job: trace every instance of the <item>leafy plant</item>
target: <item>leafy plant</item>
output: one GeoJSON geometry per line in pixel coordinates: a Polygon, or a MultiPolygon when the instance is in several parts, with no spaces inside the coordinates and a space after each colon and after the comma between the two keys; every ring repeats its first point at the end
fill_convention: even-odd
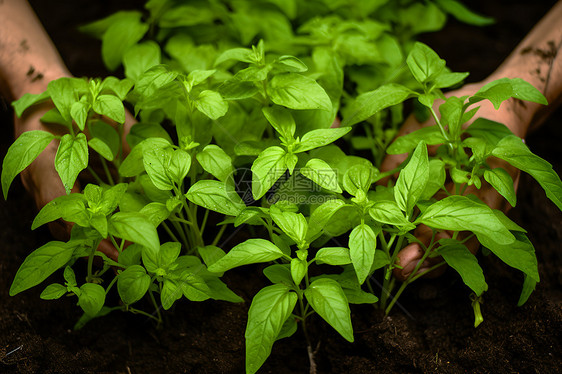
{"type": "Polygon", "coordinates": [[[418,33],[440,29],[447,13],[476,25],[490,22],[451,0],[439,0],[422,3],[377,1],[337,2],[331,1],[235,1],[184,2],[152,0],[146,4],[148,16],[136,11],[121,12],[82,28],[102,39],[102,57],[111,71],[123,64],[126,79],[63,78],[50,83],[46,92],[36,95],[27,94],[13,104],[18,116],[36,103],[50,100],[54,106],[41,120],[62,125],[62,137],[38,130],[22,134],[10,148],[3,164],[1,180],[5,198],[12,181],[53,141],[59,142],[55,165],[68,194],[49,202],[36,216],[31,229],[59,219],[74,223],[70,240],[49,242],[30,254],[19,269],[10,290],[10,296],[40,284],[63,267],[64,283],[49,283],[40,297],[53,300],[68,294],[76,296],[85,314],[75,327],[117,309],[140,313],[161,323],[160,306],[169,310],[177,299],[243,301],[220,280],[224,272],[247,264],[268,263],[262,271],[272,284],[261,289],[252,299],[246,330],[246,371],[255,373],[267,359],[276,340],[292,336],[300,324],[305,335],[312,369],[315,338],[308,327],[316,313],[346,340],[353,341],[350,304],[373,304],[389,313],[407,286],[428,272],[449,263],[471,290],[476,325],[481,322],[480,301],[488,287],[477,259],[464,244],[474,236],[493,254],[525,275],[519,305],[526,301],[539,279],[534,249],[522,228],[466,191],[470,185],[479,189],[487,181],[513,206],[516,202],[512,179],[505,169],[491,166],[490,157],[498,158],[531,175],[544,187],[548,197],[562,210],[562,183],[549,164],[535,155],[504,125],[481,118],[466,126],[478,113],[470,105],[487,99],[497,108],[510,97],[546,104],[545,98],[531,85],[519,79],[503,79],[488,84],[470,97],[445,97],[442,90],[460,85],[469,73],[453,73],[432,49],[411,39],[418,33]],[[423,259],[400,286],[392,276],[400,249],[416,241],[424,249],[423,259]],[[413,98],[418,115],[431,116],[436,124],[393,140],[402,118],[403,102],[413,98]],[[382,173],[376,168],[385,153],[410,155],[399,168],[382,173]],[[225,232],[233,234],[244,225],[252,236],[229,249],[220,247],[225,232]],[[131,151],[127,155],[122,144],[126,105],[139,121],[125,137],[131,151]],[[81,172],[89,172],[98,183],[86,185],[80,193],[69,193],[81,172]],[[119,252],[117,262],[96,250],[102,240],[109,240],[119,252]],[[412,233],[422,224],[432,232],[429,244],[418,240],[412,233]],[[115,284],[122,303],[116,306],[106,306],[106,296],[115,284]],[[85,279],[71,268],[80,257],[88,258],[85,279]],[[440,256],[444,259],[422,274],[418,272],[425,259],[440,256]],[[155,314],[139,309],[144,297],[152,303],[155,314]],[[376,294],[372,284],[375,276],[383,280],[383,292],[376,294]],[[397,180],[383,187],[379,181],[398,172],[397,180]],[[103,268],[94,268],[94,257],[102,257],[103,268]],[[99,159],[102,172],[93,167],[92,158],[99,159]],[[370,159],[358,157],[369,149],[370,159]],[[427,147],[440,145],[432,155],[427,147]]]}

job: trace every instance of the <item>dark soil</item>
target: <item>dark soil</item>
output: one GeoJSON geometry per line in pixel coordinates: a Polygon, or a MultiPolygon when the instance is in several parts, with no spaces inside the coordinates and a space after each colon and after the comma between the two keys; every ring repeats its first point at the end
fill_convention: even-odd
{"type": "MultiPolygon", "coordinates": [[[[352,307],[356,341],[352,344],[346,342],[322,322],[313,319],[313,335],[320,343],[317,360],[320,373],[553,373],[562,371],[562,215],[531,178],[524,177],[520,185],[518,205],[509,215],[527,230],[537,252],[541,281],[526,305],[520,308],[516,306],[523,277],[490,256],[481,259],[490,289],[482,306],[485,322],[475,329],[467,289],[450,270],[438,280],[425,280],[412,287],[401,299],[402,304],[387,318],[369,306],[352,307]]],[[[244,373],[244,332],[249,301],[265,281],[258,267],[228,273],[225,280],[247,303],[235,305],[221,302],[192,303],[182,300],[166,317],[165,327],[159,331],[144,317],[118,312],[93,321],[77,332],[71,329],[81,314],[72,298],[52,302],[39,300],[40,287],[9,298],[8,290],[15,273],[27,254],[51,238],[46,230],[29,231],[35,213],[34,204],[18,180],[11,190],[10,200],[0,202],[0,331],[0,373],[244,373]]],[[[520,1],[470,1],[473,8],[496,18],[497,25],[481,29],[451,21],[445,31],[423,38],[442,55],[454,71],[471,71],[471,80],[478,81],[491,72],[550,7],[554,1],[520,1]]],[[[77,24],[102,17],[129,2],[89,1],[68,1],[46,2],[37,0],[32,2],[74,74],[91,76],[106,74],[99,60],[99,45],[74,31],[77,24]]],[[[293,337],[276,343],[271,356],[262,369],[264,373],[308,373],[308,363],[305,340],[300,332],[293,337]]],[[[534,151],[554,164],[556,171],[561,174],[562,113],[559,109],[539,132],[526,140],[534,151]]],[[[10,114],[5,107],[0,116],[1,128],[0,156],[3,157],[12,139],[10,114]]]]}

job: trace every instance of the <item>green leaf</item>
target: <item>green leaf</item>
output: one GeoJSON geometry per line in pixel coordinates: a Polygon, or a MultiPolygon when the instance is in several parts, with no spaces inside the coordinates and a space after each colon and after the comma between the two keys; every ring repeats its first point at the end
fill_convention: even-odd
{"type": "Polygon", "coordinates": [[[437,88],[446,88],[454,86],[462,82],[467,76],[468,78],[469,73],[447,72],[443,72],[433,79],[433,85],[437,88]]]}
{"type": "Polygon", "coordinates": [[[45,149],[54,138],[52,134],[48,132],[39,130],[31,130],[21,134],[9,148],[2,165],[1,182],[5,200],[8,194],[9,188],[14,178],[35,160],[40,153],[45,149]]]}
{"type": "Polygon", "coordinates": [[[279,340],[285,338],[290,337],[296,333],[298,327],[297,320],[297,319],[292,316],[290,316],[285,322],[282,327],[280,332],[276,339],[277,340],[279,340]]]}
{"type": "Polygon", "coordinates": [[[129,17],[118,20],[109,26],[102,36],[102,58],[105,65],[110,71],[116,70],[121,63],[124,54],[128,48],[139,42],[149,29],[149,25],[141,21],[141,12],[136,12],[129,17]]]}
{"type": "Polygon", "coordinates": [[[308,225],[306,218],[302,214],[284,211],[281,211],[276,205],[272,205],[270,209],[270,215],[273,220],[281,229],[288,236],[298,245],[304,244],[308,225]]]}
{"type": "Polygon", "coordinates": [[[285,157],[286,151],[278,146],[272,146],[262,151],[252,165],[251,169],[252,173],[252,193],[255,200],[257,200],[264,196],[277,180],[286,172],[287,168],[285,161],[285,157]]]}
{"type": "Polygon", "coordinates": [[[502,102],[514,96],[512,85],[508,82],[505,81],[501,82],[495,81],[490,83],[479,89],[468,101],[472,103],[485,99],[489,100],[493,105],[496,110],[498,110],[502,102]]]}
{"type": "Polygon", "coordinates": [[[429,177],[428,182],[423,192],[420,197],[420,200],[428,200],[444,186],[446,179],[445,165],[443,161],[437,159],[433,159],[429,161],[429,177]]]}
{"type": "Polygon", "coordinates": [[[206,208],[226,215],[237,216],[246,206],[231,184],[213,180],[201,180],[192,185],[186,195],[187,199],[196,204],[206,208]]]}
{"type": "Polygon", "coordinates": [[[143,267],[139,265],[132,265],[118,275],[117,284],[117,289],[122,301],[127,305],[132,304],[140,300],[147,292],[151,282],[151,278],[143,267]]]}
{"type": "Polygon", "coordinates": [[[104,94],[97,97],[93,104],[92,109],[97,113],[105,116],[121,124],[125,123],[125,110],[123,104],[119,98],[115,96],[111,95],[104,94]]]}
{"type": "Polygon", "coordinates": [[[531,175],[541,186],[545,191],[547,197],[562,211],[562,183],[559,177],[553,169],[551,164],[539,157],[533,154],[522,141],[520,138],[513,135],[504,138],[498,142],[497,146],[492,152],[493,155],[508,162],[515,167],[531,175]]]}
{"type": "Polygon", "coordinates": [[[485,180],[491,185],[510,203],[513,208],[516,204],[516,195],[513,180],[508,172],[504,168],[499,167],[491,170],[484,170],[484,176],[485,180]]]}
{"type": "Polygon", "coordinates": [[[318,129],[310,131],[303,135],[300,141],[297,145],[294,150],[295,153],[298,153],[321,147],[332,143],[346,134],[351,130],[351,127],[339,127],[341,128],[318,129]]]}
{"type": "Polygon", "coordinates": [[[70,287],[73,287],[77,285],[75,274],[73,270],[70,266],[66,266],[63,273],[64,278],[70,287]]]}
{"type": "Polygon", "coordinates": [[[228,104],[222,97],[218,92],[209,90],[202,91],[194,102],[197,109],[208,117],[214,120],[218,119],[226,114],[228,110],[228,104]]]}
{"type": "Polygon", "coordinates": [[[78,298],[78,304],[88,316],[93,317],[99,313],[103,306],[105,302],[105,291],[103,287],[98,284],[90,283],[84,283],[80,288],[81,293],[78,298]]]}
{"type": "Polygon", "coordinates": [[[483,139],[491,145],[495,145],[502,139],[507,136],[514,135],[512,131],[504,125],[500,123],[496,122],[483,118],[478,118],[464,131],[471,135],[471,136],[483,139]]]}
{"type": "Polygon", "coordinates": [[[67,287],[64,286],[60,284],[55,283],[47,286],[42,293],[41,292],[40,298],[46,300],[51,300],[58,299],[67,293],[67,287]]]}
{"type": "Polygon", "coordinates": [[[113,161],[120,149],[120,138],[118,132],[110,125],[102,121],[92,121],[89,126],[90,134],[92,138],[89,140],[88,145],[97,152],[109,161],[113,161]]]}
{"type": "Polygon", "coordinates": [[[76,123],[81,131],[83,131],[85,127],[90,107],[89,103],[85,101],[79,101],[73,103],[71,107],[70,114],[72,118],[76,123]]]}
{"type": "Polygon", "coordinates": [[[298,258],[293,258],[290,263],[291,273],[292,279],[296,285],[299,285],[304,277],[307,271],[308,267],[307,262],[306,260],[302,260],[298,258]]]}
{"type": "Polygon", "coordinates": [[[521,271],[531,278],[536,282],[540,281],[538,270],[537,259],[535,253],[535,249],[524,233],[518,232],[513,232],[516,239],[514,242],[507,244],[499,243],[494,233],[477,233],[477,237],[480,243],[494,253],[499,258],[508,265],[521,271]]]}
{"type": "Polygon", "coordinates": [[[113,76],[109,76],[104,79],[99,90],[104,91],[109,91],[116,95],[122,102],[130,91],[134,84],[133,80],[126,78],[121,80],[113,76]]]}
{"type": "Polygon", "coordinates": [[[323,278],[313,281],[305,291],[305,295],[309,303],[316,312],[348,341],[354,342],[353,331],[351,321],[349,304],[344,292],[338,282],[327,278],[323,278]]]}
{"type": "Polygon", "coordinates": [[[296,292],[291,292],[287,286],[280,284],[276,284],[264,288],[258,292],[252,301],[248,314],[248,321],[245,334],[246,342],[246,373],[255,373],[263,364],[271,352],[272,347],[280,332],[285,322],[290,316],[298,299],[296,292]]]}
{"type": "Polygon", "coordinates": [[[341,193],[342,191],[338,183],[337,173],[331,168],[329,164],[322,160],[317,158],[313,158],[308,161],[304,167],[300,169],[301,174],[327,190],[336,192],[341,193]]]}
{"type": "Polygon", "coordinates": [[[118,258],[118,262],[125,267],[128,267],[134,265],[140,265],[141,258],[142,252],[142,246],[138,244],[130,244],[124,251],[119,254],[118,258]]]}
{"type": "Polygon", "coordinates": [[[75,247],[63,242],[51,241],[37,249],[29,255],[26,258],[18,270],[15,276],[9,291],[11,297],[21,292],[37,285],[43,281],[54,272],[64,266],[71,258],[75,247]]]}
{"type": "Polygon", "coordinates": [[[294,135],[296,130],[296,126],[295,121],[289,110],[285,108],[277,106],[267,107],[262,108],[262,112],[268,121],[278,133],[287,139],[291,139],[294,135]]]}
{"type": "Polygon", "coordinates": [[[409,54],[406,60],[408,66],[415,79],[420,83],[424,83],[438,76],[442,72],[445,67],[445,61],[438,56],[430,47],[420,42],[416,42],[409,54]]]}
{"type": "Polygon", "coordinates": [[[332,111],[332,104],[330,98],[322,87],[312,78],[296,73],[288,73],[274,76],[269,83],[267,90],[267,94],[274,103],[288,108],[301,110],[304,109],[320,109],[328,111],[332,111]]]}
{"type": "Polygon", "coordinates": [[[83,195],[77,194],[69,194],[60,196],[47,203],[36,216],[32,224],[32,230],[34,230],[38,227],[61,218],[66,221],[75,223],[81,226],[88,226],[88,222],[89,220],[87,212],[86,202],[83,195]]]}
{"type": "Polygon", "coordinates": [[[164,310],[168,310],[174,303],[176,301],[182,297],[183,295],[182,291],[178,284],[177,280],[168,279],[164,279],[161,293],[160,298],[161,304],[164,310]]]}
{"type": "Polygon", "coordinates": [[[478,235],[480,234],[492,236],[495,242],[502,245],[506,245],[514,242],[515,238],[506,228],[487,205],[472,200],[465,196],[452,195],[445,198],[427,207],[420,217],[417,218],[415,224],[422,223],[434,228],[439,229],[459,231],[471,231],[478,235]]]}
{"type": "Polygon", "coordinates": [[[466,7],[460,2],[455,0],[435,0],[438,6],[446,12],[450,14],[458,20],[465,23],[477,26],[484,26],[492,24],[495,22],[493,18],[480,15],[472,11],[466,7]]]}
{"type": "Polygon", "coordinates": [[[217,58],[214,65],[216,66],[226,61],[232,60],[244,62],[249,63],[255,62],[253,56],[254,54],[252,50],[248,48],[233,48],[225,51],[217,58]]]}
{"type": "Polygon", "coordinates": [[[234,171],[231,158],[223,149],[216,145],[210,144],[205,147],[202,151],[196,154],[196,158],[204,170],[211,174],[219,180],[225,182],[230,177],[231,177],[234,171]]]}
{"type": "Polygon", "coordinates": [[[359,191],[366,193],[370,187],[372,183],[373,177],[373,168],[364,164],[358,164],[352,166],[345,172],[343,180],[343,186],[345,190],[349,193],[354,196],[358,195],[359,191]]]}
{"type": "Polygon", "coordinates": [[[160,144],[152,147],[147,144],[143,150],[143,166],[155,187],[161,190],[170,190],[174,188],[174,182],[179,184],[179,180],[177,181],[172,177],[170,167],[174,153],[174,150],[165,144],[161,149],[160,144]]]}
{"type": "Polygon", "coordinates": [[[447,98],[445,102],[439,106],[439,110],[441,115],[441,122],[443,126],[448,126],[449,133],[452,139],[456,139],[460,136],[462,122],[461,121],[462,117],[464,113],[463,106],[464,108],[464,101],[454,96],[447,98]]]}
{"type": "Polygon", "coordinates": [[[378,298],[374,295],[370,293],[364,291],[360,289],[343,288],[344,293],[347,299],[349,304],[373,304],[377,302],[378,298]]]}
{"type": "Polygon", "coordinates": [[[454,243],[446,241],[448,242],[438,247],[437,252],[443,257],[447,264],[457,271],[462,278],[464,283],[478,296],[479,296],[488,289],[488,285],[486,284],[482,268],[480,267],[476,258],[468,249],[465,245],[457,242],[454,243]]]}
{"type": "Polygon", "coordinates": [[[208,267],[210,266],[226,255],[226,253],[220,248],[212,245],[208,245],[204,247],[198,247],[197,249],[199,254],[204,262],[208,267]]]}
{"type": "Polygon", "coordinates": [[[290,264],[275,264],[269,266],[263,270],[264,275],[274,284],[281,283],[289,286],[293,286],[293,281],[290,268],[290,264]]]}
{"type": "Polygon", "coordinates": [[[209,265],[208,270],[215,273],[220,272],[224,272],[230,269],[244,265],[256,263],[273,261],[283,256],[283,252],[276,246],[267,240],[261,239],[249,239],[231,249],[226,255],[210,266],[209,265]]]}
{"type": "Polygon", "coordinates": [[[63,119],[70,122],[72,120],[70,112],[73,104],[78,101],[78,93],[83,92],[87,92],[88,89],[85,81],[78,78],[72,78],[64,77],[52,81],[48,83],[47,91],[56,107],[59,111],[63,119]]]}
{"type": "Polygon", "coordinates": [[[364,283],[370,272],[374,259],[376,244],[376,235],[372,228],[363,223],[354,228],[350,234],[349,239],[350,256],[360,284],[364,283]]]}
{"type": "Polygon", "coordinates": [[[400,173],[394,189],[395,200],[400,208],[405,212],[408,217],[412,214],[413,209],[420,198],[426,187],[429,180],[429,165],[427,147],[424,142],[420,142],[416,148],[410,160],[404,169],[400,173]]]}
{"type": "Polygon", "coordinates": [[[387,152],[389,154],[396,154],[409,153],[417,147],[420,142],[424,142],[428,145],[436,145],[445,143],[445,139],[437,126],[432,126],[428,127],[425,127],[402,136],[397,137],[395,141],[388,147],[387,152]]]}
{"type": "Polygon", "coordinates": [[[526,274],[524,274],[524,281],[521,294],[519,299],[518,302],[517,306],[521,306],[525,304],[527,301],[532,292],[535,290],[537,282],[536,280],[526,274]]]}
{"type": "Polygon", "coordinates": [[[73,187],[79,173],[88,166],[88,146],[86,137],[84,133],[80,133],[74,138],[69,133],[62,136],[55,158],[55,168],[60,177],[67,194],[70,193],[71,188],[73,187]]]}
{"type": "Polygon", "coordinates": [[[393,83],[389,83],[381,86],[375,90],[363,93],[359,95],[348,110],[349,115],[343,119],[342,126],[350,126],[368,119],[380,111],[391,106],[396,105],[415,95],[415,92],[404,86],[393,83]]]}
{"type": "Polygon", "coordinates": [[[140,244],[155,252],[158,252],[160,248],[160,244],[156,227],[142,215],[138,213],[132,213],[118,212],[111,217],[109,221],[110,224],[109,229],[110,234],[129,241],[140,244]]]}
{"type": "Polygon", "coordinates": [[[127,49],[123,56],[123,63],[125,70],[125,76],[136,82],[144,72],[156,65],[160,64],[161,60],[161,50],[157,43],[153,41],[147,41],[134,45],[127,49]]]}
{"type": "Polygon", "coordinates": [[[325,263],[331,265],[346,265],[351,263],[350,252],[348,248],[340,247],[325,247],[320,249],[317,253],[314,260],[318,263],[325,263]]]}
{"type": "Polygon", "coordinates": [[[50,94],[46,91],[38,94],[34,94],[26,93],[19,99],[13,102],[12,105],[17,116],[17,117],[21,117],[24,111],[33,105],[44,101],[50,98],[50,94]]]}
{"type": "Polygon", "coordinates": [[[406,229],[412,229],[416,227],[404,216],[404,215],[397,203],[393,201],[388,201],[382,200],[380,201],[375,201],[369,211],[370,216],[376,221],[381,223],[388,224],[396,226],[402,226],[406,229]]]}
{"type": "Polygon", "coordinates": [[[336,212],[341,208],[346,205],[344,201],[337,199],[330,199],[315,209],[311,214],[309,218],[308,228],[306,240],[311,243],[322,231],[324,227],[336,212]]]}
{"type": "Polygon", "coordinates": [[[159,26],[165,28],[172,28],[186,26],[193,26],[212,22],[215,17],[213,10],[209,7],[186,5],[180,5],[171,7],[163,11],[159,18],[159,26]]]}

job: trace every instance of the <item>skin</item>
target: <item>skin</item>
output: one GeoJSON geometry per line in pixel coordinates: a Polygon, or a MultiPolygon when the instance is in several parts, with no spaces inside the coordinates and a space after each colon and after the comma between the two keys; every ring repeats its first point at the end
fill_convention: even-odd
{"type": "MultiPolygon", "coordinates": [[[[548,116],[562,101],[562,21],[562,1],[559,1],[549,12],[531,31],[495,72],[482,82],[467,85],[446,95],[460,97],[472,94],[489,82],[502,78],[521,78],[530,83],[542,92],[549,102],[548,106],[511,99],[503,103],[498,111],[486,100],[473,105],[481,107],[475,117],[481,117],[505,124],[516,135],[522,138],[541,125],[548,116]]],[[[413,243],[402,249],[398,256],[398,267],[394,269],[394,276],[400,280],[405,280],[414,269],[424,254],[419,244],[413,243]]],[[[479,191],[473,186],[467,188],[466,193],[474,193],[492,208],[507,211],[511,207],[489,184],[484,183],[479,191]]],[[[422,127],[434,125],[434,120],[422,124],[418,123],[413,116],[410,116],[399,131],[399,136],[407,134],[422,127]]],[[[381,170],[391,170],[395,168],[407,158],[407,154],[387,156],[383,162],[381,170]]],[[[488,160],[491,167],[502,167],[510,173],[516,185],[519,179],[519,172],[501,160],[493,158],[488,160]]],[[[427,245],[431,238],[431,229],[422,225],[416,229],[415,236],[427,245]]],[[[439,256],[425,261],[417,272],[422,273],[437,263],[443,261],[439,256]]],[[[472,253],[477,253],[479,242],[471,239],[466,243],[472,253]]],[[[444,270],[443,266],[427,275],[434,277],[440,275],[444,270]]],[[[438,233],[438,238],[451,237],[448,232],[438,233]]],[[[436,103],[436,111],[440,103],[436,103]]]]}
{"type": "MultiPolygon", "coordinates": [[[[46,90],[48,82],[55,79],[72,76],[66,67],[58,52],[27,1],[21,0],[2,0],[0,4],[0,94],[10,101],[17,100],[26,93],[38,94],[46,90]]],[[[26,169],[21,174],[23,185],[34,198],[39,209],[55,198],[66,193],[54,166],[54,161],[58,145],[58,141],[53,141],[37,159],[26,169]]],[[[50,102],[28,109],[21,118],[14,117],[14,132],[16,137],[27,131],[42,130],[56,133],[59,128],[39,122],[42,115],[53,107],[50,102]]],[[[71,228],[71,223],[60,220],[50,224],[49,228],[55,237],[62,240],[68,239],[71,228]]],[[[118,252],[109,241],[103,241],[97,249],[116,260],[118,252]]],[[[135,121],[128,112],[124,134],[135,121]]],[[[78,182],[71,191],[77,192],[80,190],[78,182]]],[[[123,142],[126,152],[128,149],[127,143],[123,142]]]]}

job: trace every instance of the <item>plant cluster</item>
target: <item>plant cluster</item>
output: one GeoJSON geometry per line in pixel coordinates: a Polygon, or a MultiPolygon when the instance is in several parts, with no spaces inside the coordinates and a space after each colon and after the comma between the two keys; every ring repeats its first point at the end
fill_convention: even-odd
{"type": "Polygon", "coordinates": [[[475,235],[489,253],[525,274],[519,305],[525,303],[539,279],[534,249],[522,228],[466,191],[468,186],[492,185],[512,206],[516,203],[513,181],[505,169],[489,165],[490,157],[498,158],[533,176],[544,188],[548,197],[562,210],[562,182],[549,164],[535,155],[504,125],[481,118],[466,126],[478,113],[472,104],[489,99],[496,108],[510,98],[547,104],[541,93],[521,79],[502,79],[488,84],[470,97],[444,97],[442,90],[460,85],[469,73],[453,73],[429,46],[412,41],[416,33],[440,29],[448,13],[465,21],[481,24],[489,22],[452,0],[438,0],[422,3],[406,1],[192,1],[150,0],[146,5],[148,17],[137,11],[121,12],[83,28],[102,39],[102,55],[109,70],[124,66],[125,79],[63,78],[50,82],[45,93],[24,96],[13,104],[18,116],[36,103],[51,100],[54,106],[41,120],[61,125],[66,134],[59,136],[43,131],[25,132],[13,143],[4,161],[1,180],[5,198],[11,183],[52,141],[60,142],[54,164],[68,193],[47,204],[36,217],[31,228],[59,219],[74,223],[70,240],[49,242],[31,253],[19,268],[10,290],[10,296],[40,284],[62,267],[64,283],[50,283],[40,296],[46,300],[74,294],[85,314],[76,326],[117,309],[143,314],[162,323],[160,308],[170,309],[177,299],[243,301],[220,280],[224,272],[248,264],[269,263],[262,271],[272,284],[261,289],[251,301],[246,332],[246,372],[255,373],[266,360],[275,341],[293,335],[300,323],[306,337],[311,361],[313,339],[306,328],[315,313],[349,341],[353,341],[350,304],[373,304],[389,313],[404,289],[429,271],[448,263],[471,290],[476,325],[481,322],[480,301],[488,286],[477,259],[464,244],[475,235]],[[422,261],[404,282],[397,286],[392,275],[400,249],[415,241],[425,250],[422,261]],[[402,118],[402,103],[412,98],[418,114],[432,117],[435,124],[392,141],[402,118]],[[382,173],[376,168],[385,153],[410,155],[398,169],[382,173]],[[243,226],[251,237],[229,249],[220,247],[224,233],[234,233],[243,226]],[[126,104],[139,120],[125,137],[131,153],[125,153],[122,141],[126,104]],[[77,193],[69,193],[83,170],[98,180],[77,193]],[[111,241],[119,253],[117,261],[96,250],[102,239],[111,241]],[[433,234],[429,244],[419,241],[412,233],[420,225],[427,225],[433,234]],[[77,279],[72,267],[82,257],[88,258],[85,279],[77,279]],[[104,305],[106,296],[115,284],[122,303],[117,306],[104,305]],[[417,273],[424,259],[439,256],[444,259],[424,273],[417,273]],[[138,309],[137,302],[146,297],[154,306],[155,314],[138,309]],[[382,278],[384,292],[376,293],[372,277],[382,278]],[[399,178],[385,185],[376,182],[397,172],[399,178]],[[94,257],[102,257],[103,267],[94,267],[94,257]],[[92,158],[99,159],[102,172],[96,171],[92,158]],[[427,147],[440,145],[432,155],[427,147]],[[451,238],[438,239],[443,231],[451,238]]]}

